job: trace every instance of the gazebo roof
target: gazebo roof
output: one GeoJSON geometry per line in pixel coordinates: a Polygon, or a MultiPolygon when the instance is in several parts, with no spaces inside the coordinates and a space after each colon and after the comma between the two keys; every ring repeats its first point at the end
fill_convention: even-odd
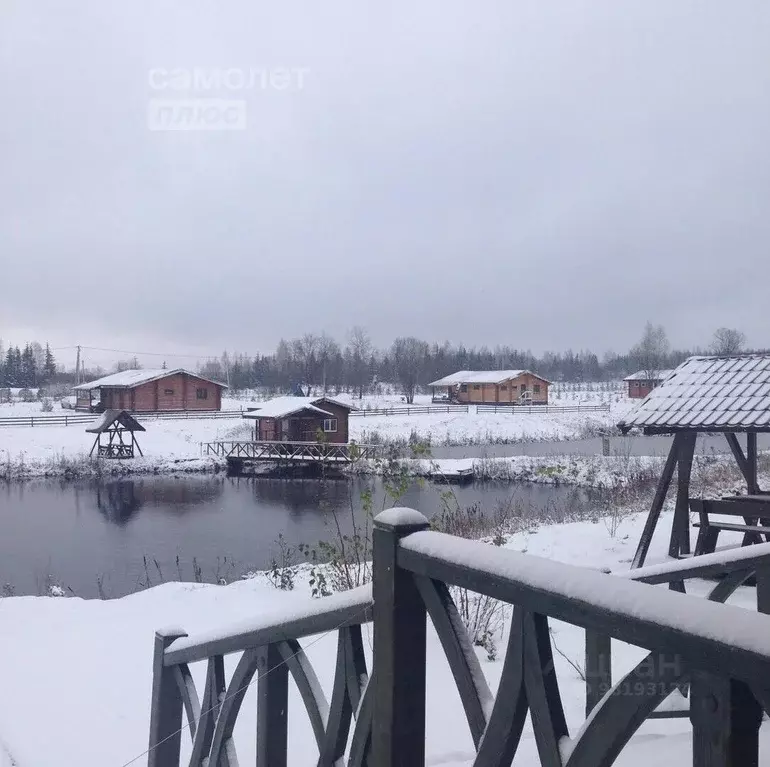
{"type": "Polygon", "coordinates": [[[116,421],[125,429],[132,432],[144,432],[145,428],[129,413],[124,410],[110,409],[103,412],[97,421],[84,430],[88,433],[100,434],[109,430],[116,421]]]}
{"type": "Polygon", "coordinates": [[[675,370],[617,425],[625,432],[634,427],[640,427],[647,433],[666,433],[680,431],[704,432],[719,431],[729,432],[770,431],[770,354],[752,354],[736,356],[691,356],[675,370]]]}

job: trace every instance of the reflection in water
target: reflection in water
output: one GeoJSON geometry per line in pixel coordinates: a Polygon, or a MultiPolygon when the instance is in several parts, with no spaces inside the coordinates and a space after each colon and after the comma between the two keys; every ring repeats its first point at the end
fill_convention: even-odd
{"type": "Polygon", "coordinates": [[[96,496],[96,506],[108,521],[122,526],[128,523],[145,506],[159,508],[175,514],[182,514],[196,507],[208,506],[222,495],[223,481],[219,479],[203,478],[187,479],[163,478],[161,479],[124,479],[92,484],[92,488],[96,496]]]}

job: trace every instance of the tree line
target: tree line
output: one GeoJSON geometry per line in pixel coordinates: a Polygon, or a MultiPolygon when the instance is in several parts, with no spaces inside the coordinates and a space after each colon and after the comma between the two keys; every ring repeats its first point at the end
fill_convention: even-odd
{"type": "MultiPolygon", "coordinates": [[[[716,331],[709,348],[672,351],[664,327],[648,322],[638,343],[625,353],[606,352],[601,357],[589,350],[544,353],[539,355],[504,344],[495,348],[433,343],[414,337],[399,337],[387,348],[377,349],[365,328],[355,326],[342,344],[327,334],[306,334],[298,338],[280,341],[274,353],[252,355],[228,352],[199,364],[196,369],[199,374],[228,383],[232,390],[262,388],[274,393],[284,392],[349,391],[361,396],[385,383],[397,385],[407,401],[411,402],[416,392],[432,381],[459,370],[527,369],[555,382],[596,382],[616,380],[639,370],[647,371],[651,376],[657,371],[677,366],[690,355],[700,353],[734,354],[746,349],[746,339],[739,330],[721,328],[716,331]]],[[[53,382],[75,384],[77,372],[58,370],[49,346],[33,342],[23,348],[9,347],[4,355],[0,343],[0,386],[34,387],[53,382]]],[[[80,380],[92,380],[108,373],[139,367],[138,360],[120,360],[109,370],[94,368],[80,371],[80,380]]]]}
{"type": "Polygon", "coordinates": [[[0,340],[0,388],[37,388],[54,382],[57,375],[57,367],[55,359],[48,344],[44,347],[38,342],[27,343],[23,348],[11,345],[5,351],[0,340]]]}

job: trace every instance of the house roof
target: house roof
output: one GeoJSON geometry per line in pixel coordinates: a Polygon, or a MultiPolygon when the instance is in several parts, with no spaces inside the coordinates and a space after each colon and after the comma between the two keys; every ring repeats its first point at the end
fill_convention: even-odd
{"type": "Polygon", "coordinates": [[[320,408],[318,404],[327,401],[349,409],[356,409],[344,403],[324,397],[305,397],[283,396],[253,405],[256,409],[243,413],[243,418],[283,418],[295,414],[304,410],[330,417],[334,417],[334,413],[320,408]]]}
{"type": "MultiPolygon", "coordinates": [[[[640,370],[624,378],[623,381],[646,381],[651,380],[649,375],[651,371],[642,371],[640,370]]],[[[661,381],[674,371],[670,369],[655,370],[653,380],[661,381]]]]}
{"type": "Polygon", "coordinates": [[[185,374],[198,379],[212,383],[223,388],[228,388],[226,384],[205,377],[182,368],[170,370],[166,369],[151,369],[129,370],[116,373],[88,382],[75,386],[74,390],[90,390],[98,388],[133,388],[142,384],[177,374],[185,374]]]}
{"type": "Polygon", "coordinates": [[[640,426],[647,433],[662,433],[686,430],[693,431],[724,431],[731,432],[754,431],[770,431],[770,355],[764,354],[735,356],[697,356],[689,358],[677,368],[617,425],[624,431],[640,426]]]}
{"type": "Polygon", "coordinates": [[[86,428],[86,432],[98,434],[105,432],[117,421],[126,429],[133,432],[143,431],[144,433],[145,429],[131,414],[124,410],[110,409],[104,411],[96,421],[90,426],[86,428]]]}
{"type": "Polygon", "coordinates": [[[548,380],[528,370],[504,370],[482,371],[472,371],[462,370],[439,379],[429,384],[430,387],[444,387],[462,384],[499,384],[524,374],[530,374],[547,383],[551,383],[548,380]]]}

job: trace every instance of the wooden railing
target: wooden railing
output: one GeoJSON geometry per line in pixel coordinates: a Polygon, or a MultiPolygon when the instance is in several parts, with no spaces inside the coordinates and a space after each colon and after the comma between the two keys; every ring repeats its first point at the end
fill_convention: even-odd
{"type": "MultiPolygon", "coordinates": [[[[0,427],[23,427],[62,426],[92,423],[100,417],[97,413],[76,413],[71,414],[57,415],[46,414],[30,416],[6,417],[0,418],[0,427]]],[[[151,420],[177,420],[200,419],[229,419],[240,418],[244,411],[238,410],[230,411],[173,411],[141,412],[133,413],[139,421],[151,420]]]]}
{"type": "Polygon", "coordinates": [[[470,408],[466,405],[452,404],[446,404],[444,405],[407,406],[376,409],[363,409],[355,410],[350,412],[351,417],[410,415],[440,413],[468,413],[470,408]]]}
{"type": "MultiPolygon", "coordinates": [[[[427,520],[414,510],[392,509],[376,517],[374,533],[374,691],[371,764],[375,767],[425,764],[426,616],[430,615],[454,677],[477,752],[474,765],[492,767],[509,766],[518,748],[526,716],[530,714],[541,765],[552,767],[594,767],[611,765],[643,722],[679,686],[691,684],[694,767],[751,767],[758,764],[758,733],[764,709],[770,708],[770,616],[711,602],[619,578],[429,531],[427,520]],[[548,619],[558,620],[647,649],[647,656],[604,695],[582,727],[571,739],[567,728],[552,653],[548,619]],[[514,605],[507,651],[496,697],[489,690],[477,657],[448,589],[449,583],[514,605]]],[[[669,763],[663,751],[660,764],[669,763]]]]}
{"type": "MultiPolygon", "coordinates": [[[[431,619],[456,684],[476,751],[474,767],[508,767],[516,754],[529,713],[541,765],[548,767],[610,767],[641,725],[674,690],[689,687],[694,767],[755,767],[758,763],[758,733],[764,711],[770,710],[770,616],[716,603],[754,573],[761,610],[767,606],[767,543],[736,555],[712,555],[697,561],[650,567],[620,577],[555,562],[431,531],[426,518],[412,509],[391,509],[376,517],[374,527],[373,587],[311,601],[302,609],[258,618],[253,624],[193,637],[176,630],[156,633],[148,767],[178,767],[183,732],[188,729],[192,740],[189,767],[237,765],[233,729],[245,695],[257,675],[257,767],[287,765],[287,684],[291,673],[309,716],[322,767],[342,765],[345,752],[352,767],[424,767],[425,761],[427,615],[431,619]],[[551,618],[583,628],[593,636],[607,637],[647,649],[646,657],[596,701],[581,728],[570,738],[563,709],[548,628],[551,618]],[[475,650],[449,591],[454,585],[513,605],[509,639],[496,696],[489,689],[475,650]],[[330,703],[326,698],[299,639],[338,631],[338,654],[330,703]],[[651,585],[722,573],[727,575],[706,600],[651,585]],[[360,624],[374,619],[374,652],[372,672],[367,678],[360,624]],[[204,692],[200,698],[188,665],[207,662],[204,692]],[[231,678],[225,679],[224,656],[241,653],[231,678]]],[[[663,740],[659,764],[670,764],[663,740]]]]}
{"type": "Polygon", "coordinates": [[[477,412],[488,412],[514,414],[531,414],[554,413],[581,412],[610,412],[610,404],[580,405],[582,404],[570,405],[556,405],[544,404],[540,405],[534,404],[530,405],[483,403],[477,405],[477,412]]]}
{"type": "Polygon", "coordinates": [[[333,767],[343,758],[349,739],[351,724],[355,721],[348,765],[358,767],[364,764],[369,750],[371,726],[371,696],[360,625],[371,620],[371,587],[362,588],[319,600],[308,600],[303,611],[291,610],[257,618],[249,625],[240,624],[234,629],[188,637],[182,630],[169,630],[156,632],[152,687],[148,767],[178,767],[181,763],[182,734],[189,733],[191,743],[189,767],[238,767],[233,731],[245,696],[256,680],[257,714],[256,767],[285,766],[288,747],[288,680],[291,673],[307,711],[320,754],[318,767],[333,767]],[[332,632],[338,633],[337,661],[330,701],[326,696],[299,639],[332,632]],[[195,684],[189,664],[206,662],[205,685],[201,696],[195,684]],[[236,653],[242,654],[228,682],[225,672],[224,657],[236,653]],[[188,723],[183,727],[183,713],[188,723]]]}
{"type": "MultiPolygon", "coordinates": [[[[616,573],[616,577],[653,585],[666,584],[673,590],[685,593],[687,581],[695,579],[718,578],[717,582],[709,589],[706,600],[723,604],[740,586],[753,579],[756,586],[757,611],[768,614],[770,610],[770,542],[738,549],[730,549],[689,559],[674,561],[616,573]]],[[[586,634],[585,657],[586,697],[586,716],[593,709],[612,686],[612,670],[611,637],[587,630],[586,634]]],[[[689,715],[689,709],[669,708],[651,713],[650,718],[670,718],[685,717],[689,715]]],[[[679,689],[686,692],[686,686],[679,689]]]]}
{"type": "Polygon", "coordinates": [[[202,444],[203,454],[232,459],[262,460],[337,462],[349,463],[359,460],[376,458],[381,453],[382,447],[374,445],[344,444],[308,442],[272,441],[216,441],[202,444]]]}

